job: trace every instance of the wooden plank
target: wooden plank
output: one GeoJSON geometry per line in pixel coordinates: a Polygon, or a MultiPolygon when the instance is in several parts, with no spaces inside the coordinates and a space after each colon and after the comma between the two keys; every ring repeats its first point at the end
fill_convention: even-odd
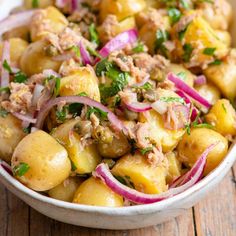
{"type": "Polygon", "coordinates": [[[236,216],[236,191],[235,184],[233,180],[233,174],[231,170],[218,187],[211,191],[211,193],[202,201],[194,207],[194,211],[196,222],[196,230],[198,236],[236,236],[236,226],[235,222],[236,216]]]}
{"type": "Polygon", "coordinates": [[[0,184],[0,235],[6,235],[7,231],[7,226],[8,222],[7,220],[9,212],[7,201],[7,196],[6,192],[7,190],[3,187],[4,186],[0,184]]]}

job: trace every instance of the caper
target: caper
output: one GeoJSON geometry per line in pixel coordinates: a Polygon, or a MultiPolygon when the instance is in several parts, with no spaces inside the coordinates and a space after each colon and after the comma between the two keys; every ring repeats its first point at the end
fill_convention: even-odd
{"type": "Polygon", "coordinates": [[[111,130],[107,127],[97,126],[99,127],[96,127],[93,133],[94,138],[100,141],[100,142],[108,144],[112,142],[113,140],[113,134],[111,130]]]}
{"type": "Polygon", "coordinates": [[[127,120],[134,121],[138,119],[138,113],[131,111],[127,109],[125,109],[124,112],[125,116],[127,120]]]}
{"type": "Polygon", "coordinates": [[[58,55],[58,51],[57,48],[52,45],[49,45],[44,48],[45,52],[46,55],[50,57],[58,55]]]}
{"type": "Polygon", "coordinates": [[[92,128],[91,121],[78,121],[74,127],[75,132],[76,132],[80,135],[84,136],[92,133],[92,128]]]}

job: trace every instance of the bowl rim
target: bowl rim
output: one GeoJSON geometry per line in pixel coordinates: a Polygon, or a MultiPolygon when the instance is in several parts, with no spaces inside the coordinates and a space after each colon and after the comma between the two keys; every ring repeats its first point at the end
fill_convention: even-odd
{"type": "Polygon", "coordinates": [[[191,187],[185,191],[177,195],[167,199],[155,203],[143,205],[127,206],[117,208],[97,206],[83,205],[74,203],[66,202],[48,197],[28,188],[13,177],[0,165],[0,177],[2,178],[12,187],[23,193],[29,197],[42,202],[61,208],[73,210],[82,212],[91,213],[97,213],[105,215],[114,216],[126,216],[133,215],[150,213],[164,210],[167,207],[176,203],[180,200],[188,197],[195,192],[200,190],[210,184],[213,179],[218,178],[225,175],[235,162],[236,144],[232,144],[226,156],[219,166],[204,178],[195,185],[191,187]]]}

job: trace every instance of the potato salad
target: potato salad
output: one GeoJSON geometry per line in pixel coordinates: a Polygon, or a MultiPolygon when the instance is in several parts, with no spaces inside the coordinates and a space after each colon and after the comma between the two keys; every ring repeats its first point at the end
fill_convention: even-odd
{"type": "Polygon", "coordinates": [[[225,0],[41,0],[25,0],[23,6],[13,10],[10,16],[0,21],[0,155],[2,167],[24,185],[33,190],[55,199],[80,204],[108,207],[119,207],[155,203],[180,194],[196,184],[217,168],[225,157],[231,144],[235,140],[236,128],[235,98],[236,94],[236,49],[231,47],[231,37],[229,29],[232,18],[232,6],[225,0]]]}

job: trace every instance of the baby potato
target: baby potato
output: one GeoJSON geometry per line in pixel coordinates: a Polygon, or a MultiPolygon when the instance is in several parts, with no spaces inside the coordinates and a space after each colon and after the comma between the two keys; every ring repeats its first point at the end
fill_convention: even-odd
{"type": "Polygon", "coordinates": [[[213,126],[214,126],[215,130],[225,136],[226,135],[235,135],[236,133],[236,113],[234,109],[230,103],[227,99],[222,99],[220,100],[219,100],[214,104],[209,112],[205,117],[206,121],[213,126]]]}
{"type": "Polygon", "coordinates": [[[43,8],[53,5],[54,1],[52,0],[42,0],[36,1],[28,0],[24,0],[24,5],[26,9],[39,8],[43,8]],[[38,2],[37,3],[35,6],[34,2],[38,2]]]}
{"type": "Polygon", "coordinates": [[[73,177],[69,177],[69,178],[65,180],[60,184],[53,188],[48,191],[48,195],[53,198],[56,199],[69,202],[72,202],[74,195],[76,191],[80,185],[83,181],[83,179],[81,178],[73,177]]]}
{"type": "Polygon", "coordinates": [[[50,33],[53,33],[58,34],[62,32],[68,24],[68,22],[65,16],[56,8],[52,6],[50,6],[45,9],[41,9],[35,12],[35,13],[32,18],[32,20],[30,26],[30,30],[31,40],[34,42],[42,39],[50,33]]]}
{"type": "Polygon", "coordinates": [[[173,64],[173,63],[169,65],[167,69],[167,72],[172,72],[177,75],[183,75],[179,77],[182,78],[186,84],[187,84],[192,87],[193,87],[195,76],[195,75],[190,72],[190,71],[180,64],[173,64]]]}
{"type": "Polygon", "coordinates": [[[71,170],[71,165],[66,149],[47,133],[43,131],[39,130],[28,135],[24,138],[21,141],[17,146],[13,154],[11,163],[13,170],[19,166],[23,163],[28,165],[29,169],[24,175],[16,175],[17,179],[28,187],[36,191],[46,191],[55,187],[68,178],[71,170]]]}
{"type": "Polygon", "coordinates": [[[82,127],[83,126],[83,122],[78,121],[80,120],[73,119],[64,123],[58,127],[52,132],[52,136],[60,142],[61,142],[63,146],[67,149],[69,157],[73,163],[76,169],[75,170],[76,173],[81,174],[91,173],[101,161],[101,159],[100,155],[99,155],[95,144],[91,144],[87,146],[83,147],[80,140],[80,137],[73,129],[76,124],[78,126],[80,123],[82,127]]]}
{"type": "Polygon", "coordinates": [[[210,83],[206,83],[208,84],[199,85],[201,86],[196,86],[195,88],[199,93],[202,96],[210,102],[210,104],[214,104],[216,101],[220,99],[221,95],[219,89],[214,85],[210,83]]]}
{"type": "Polygon", "coordinates": [[[20,26],[22,27],[18,27],[11,30],[3,34],[3,39],[6,40],[12,38],[20,38],[26,41],[29,41],[29,27],[27,26],[20,26]]]}
{"type": "Polygon", "coordinates": [[[39,73],[46,69],[51,69],[57,72],[61,64],[61,62],[57,61],[53,61],[52,58],[46,55],[45,49],[49,44],[45,40],[41,40],[30,44],[29,45],[24,51],[22,57],[21,55],[20,66],[21,70],[27,74],[29,76],[39,73]]]}
{"type": "Polygon", "coordinates": [[[166,154],[166,157],[168,161],[168,170],[166,178],[166,180],[168,184],[175,180],[177,178],[181,175],[181,164],[179,160],[177,159],[176,154],[177,153],[171,152],[170,152],[166,154]]]}
{"type": "Polygon", "coordinates": [[[145,0],[103,0],[101,1],[100,10],[100,18],[101,22],[105,19],[107,15],[111,14],[116,15],[118,20],[123,20],[128,17],[131,16],[133,16],[139,12],[140,12],[146,7],[146,3],[145,0]]]}
{"type": "Polygon", "coordinates": [[[112,141],[110,142],[104,142],[104,141],[100,139],[98,142],[98,150],[101,156],[105,157],[106,158],[117,158],[121,156],[122,156],[130,151],[130,146],[126,137],[121,133],[117,134],[119,135],[115,134],[112,138],[112,141]]]}
{"type": "Polygon", "coordinates": [[[93,178],[95,177],[91,177],[85,181],[81,184],[76,192],[74,197],[73,202],[74,203],[89,205],[98,206],[115,207],[119,207],[123,206],[123,197],[115,193],[99,179],[93,178]]]}
{"type": "Polygon", "coordinates": [[[135,155],[129,154],[124,156],[120,159],[118,161],[115,165],[112,170],[112,174],[118,179],[123,181],[129,185],[134,187],[138,191],[150,194],[160,193],[167,190],[166,179],[165,181],[167,172],[165,167],[161,165],[157,166],[148,163],[147,158],[140,154],[136,153],[135,155]]]}
{"type": "MultiPolygon", "coordinates": [[[[17,67],[19,65],[20,59],[26,49],[28,45],[28,42],[20,38],[12,38],[9,40],[10,44],[10,58],[12,65],[16,66],[17,67]]],[[[1,42],[0,42],[0,59],[2,56],[3,43],[1,42]]]]}
{"type": "Polygon", "coordinates": [[[206,166],[204,171],[204,175],[206,175],[219,165],[227,153],[228,149],[228,143],[227,139],[220,134],[213,130],[205,128],[195,128],[191,130],[190,135],[186,133],[183,137],[179,144],[177,148],[179,160],[184,162],[187,166],[192,167],[197,160],[206,149],[208,147],[212,144],[217,144],[207,157],[207,161],[206,166]]]}
{"type": "Polygon", "coordinates": [[[26,134],[23,131],[22,126],[22,122],[9,113],[8,115],[4,116],[0,116],[0,158],[9,163],[10,163],[13,152],[18,143],[24,138],[26,134]]]}
{"type": "Polygon", "coordinates": [[[77,95],[83,92],[84,92],[91,98],[95,100],[100,101],[100,93],[98,85],[98,79],[96,76],[92,67],[86,66],[88,67],[82,67],[78,68],[76,72],[71,75],[65,77],[61,79],[60,87],[60,91],[59,92],[60,96],[66,96],[77,95]]]}
{"type": "Polygon", "coordinates": [[[232,46],[231,45],[231,41],[232,41],[230,33],[228,31],[216,30],[215,31],[216,35],[220,40],[221,41],[228,47],[232,46]]]}
{"type": "MultiPolygon", "coordinates": [[[[184,134],[185,133],[184,129],[174,130],[169,130],[165,128],[164,127],[164,122],[162,116],[154,110],[149,111],[150,116],[150,120],[148,122],[150,123],[151,128],[150,132],[151,132],[150,136],[157,144],[161,144],[163,152],[165,153],[173,150],[177,145],[179,141],[184,134]]],[[[147,122],[147,120],[143,113],[140,113],[139,120],[141,123],[147,122]]]]}
{"type": "MultiPolygon", "coordinates": [[[[204,70],[204,73],[208,80],[214,83],[220,90],[224,96],[230,100],[233,100],[236,96],[236,82],[235,84],[236,78],[236,61],[233,59],[229,59],[229,60],[225,62],[226,61],[223,62],[219,65],[212,65],[208,67],[208,68],[204,70]]],[[[232,50],[233,54],[234,52],[235,54],[236,50],[232,50]]]]}

